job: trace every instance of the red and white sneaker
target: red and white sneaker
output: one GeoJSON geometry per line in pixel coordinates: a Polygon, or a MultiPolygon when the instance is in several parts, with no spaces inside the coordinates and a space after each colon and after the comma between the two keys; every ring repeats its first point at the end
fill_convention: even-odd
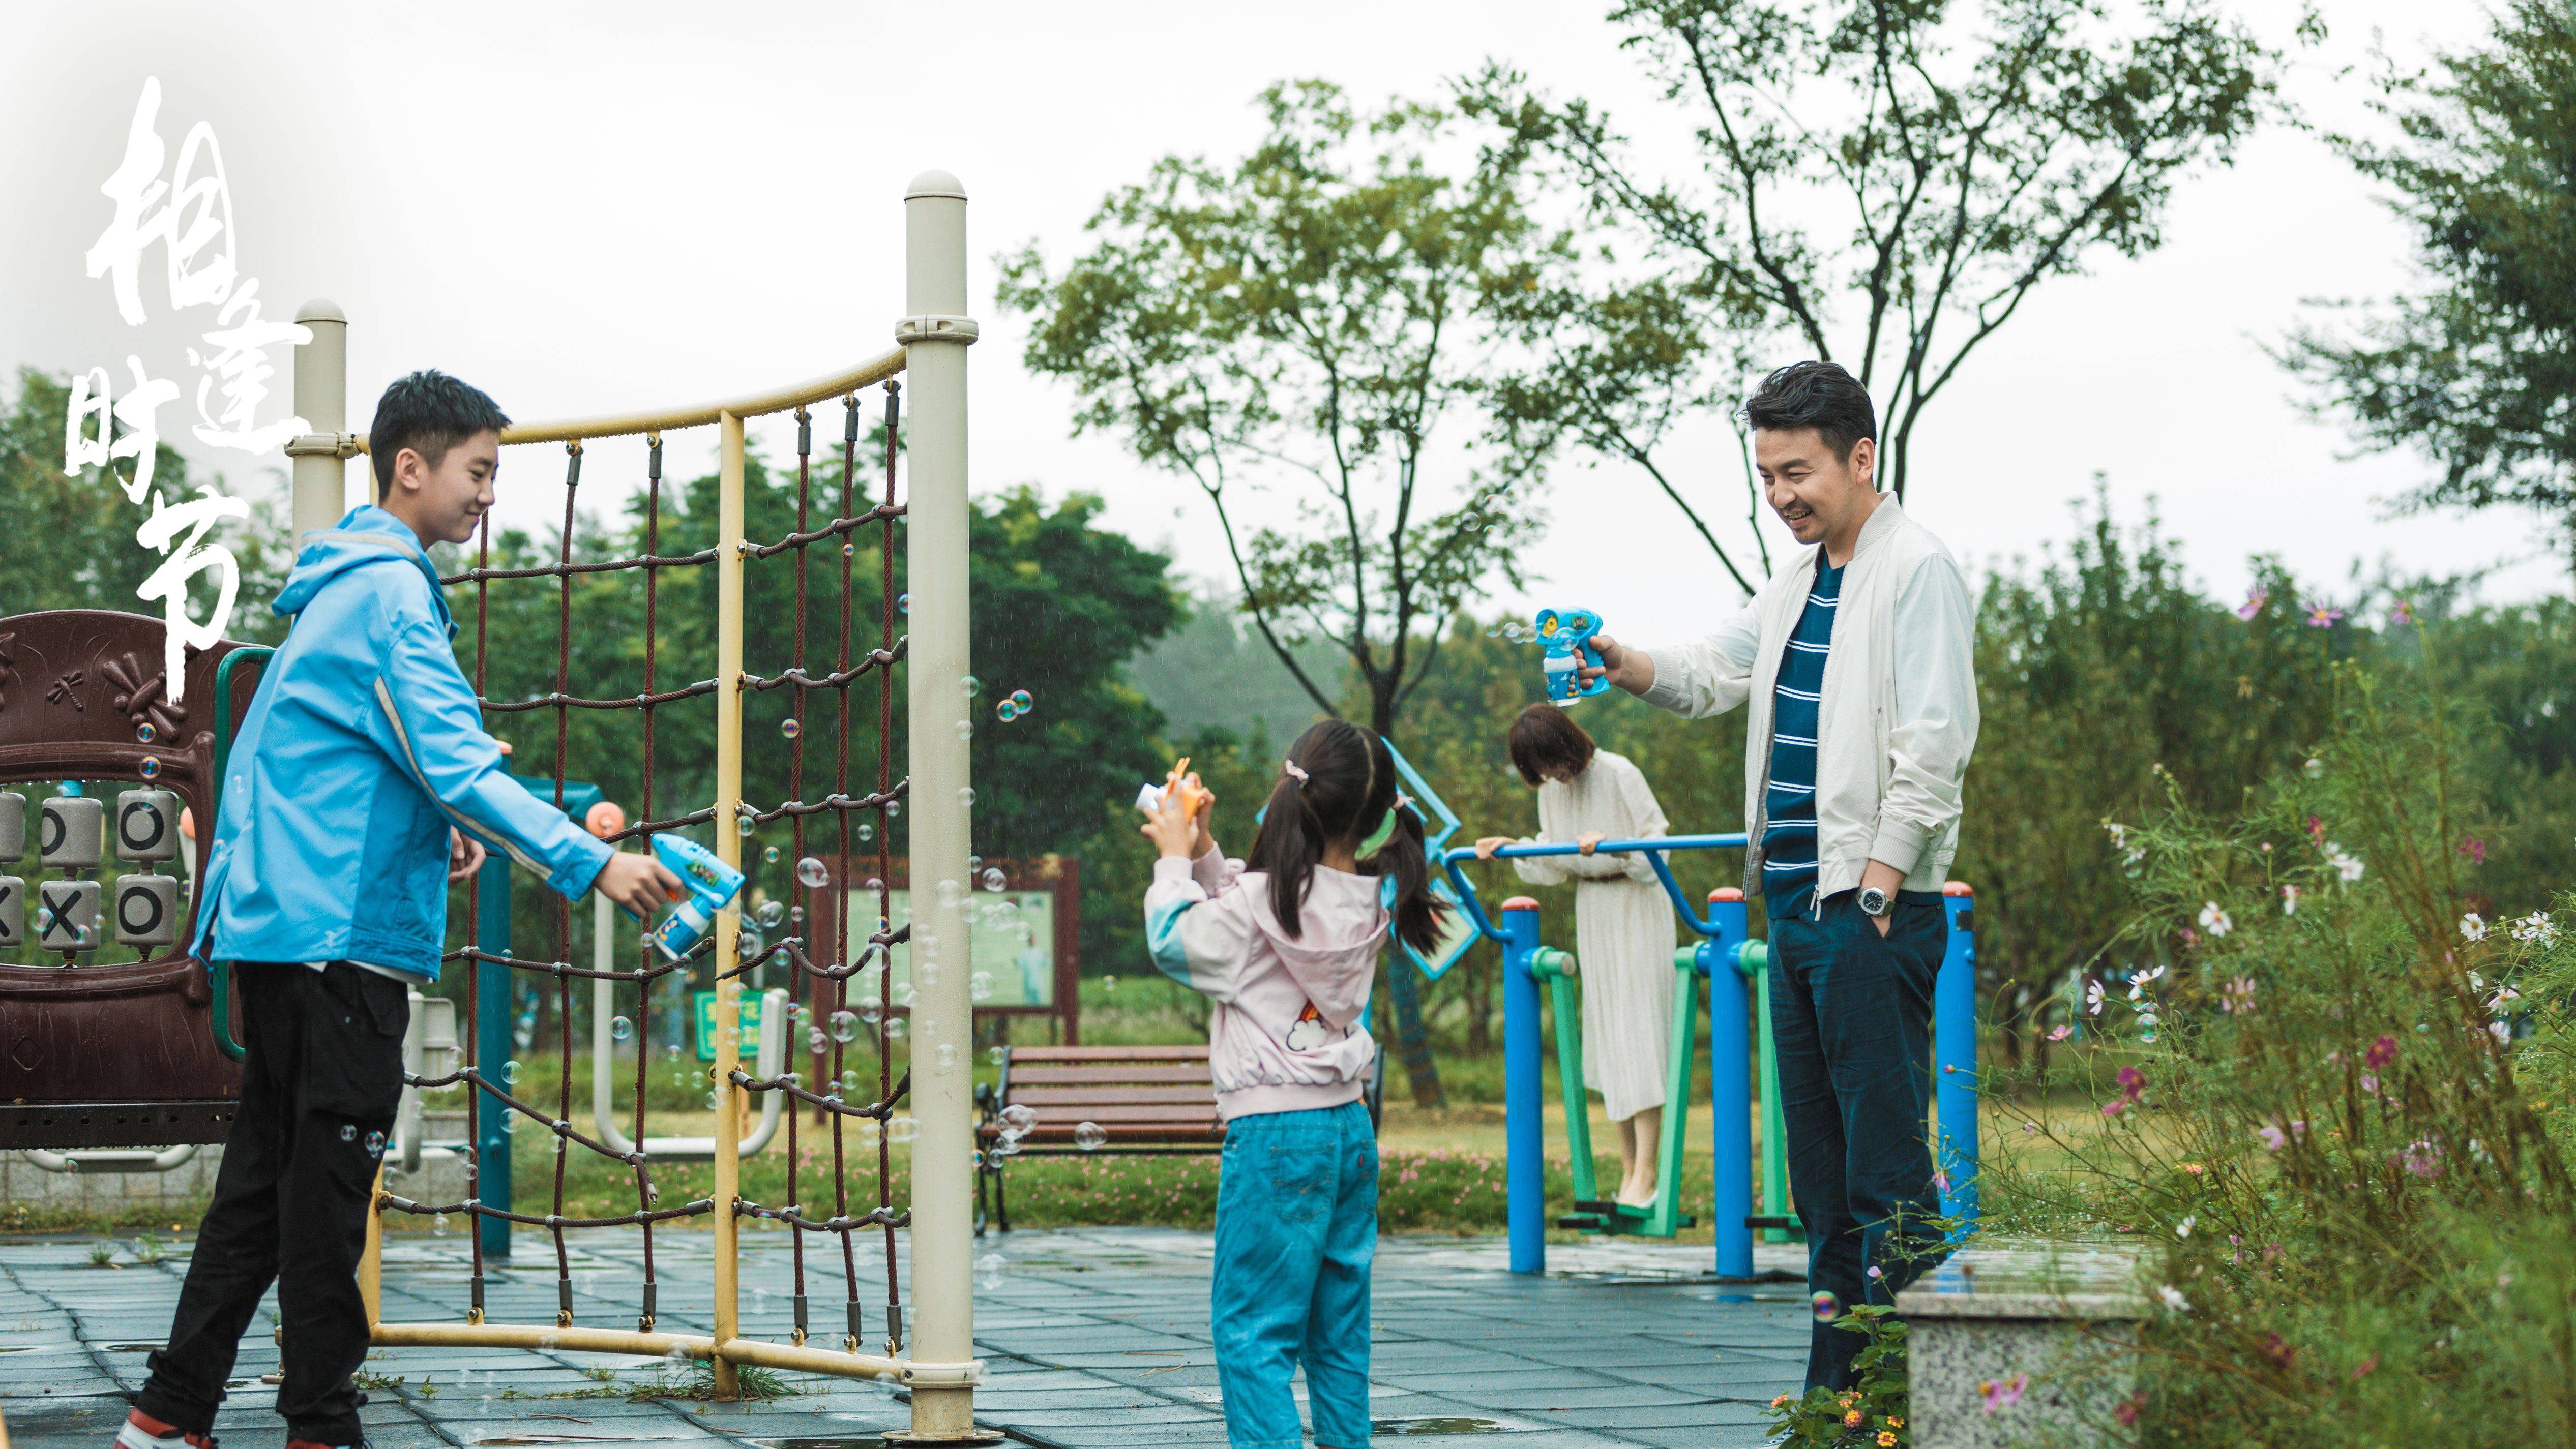
{"type": "Polygon", "coordinates": [[[209,1433],[187,1433],[135,1410],[130,1412],[128,1420],[120,1429],[113,1443],[115,1449],[215,1449],[217,1440],[209,1433]]]}

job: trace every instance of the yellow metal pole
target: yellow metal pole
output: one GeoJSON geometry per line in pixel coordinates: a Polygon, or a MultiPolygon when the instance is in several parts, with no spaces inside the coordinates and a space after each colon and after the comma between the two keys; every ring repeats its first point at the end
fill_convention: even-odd
{"type": "MultiPolygon", "coordinates": [[[[726,865],[741,867],[742,845],[737,821],[741,803],[742,745],[741,736],[744,629],[743,558],[744,528],[744,426],[740,416],[727,412],[720,417],[721,438],[718,563],[718,600],[715,849],[726,865]]],[[[739,983],[731,974],[739,964],[739,901],[717,917],[715,1020],[717,1024],[715,1142],[714,1339],[720,1343],[738,1337],[738,1223],[739,1163],[733,1073],[740,1058],[739,983]]],[[[712,1360],[718,1395],[729,1399],[739,1394],[734,1364],[719,1356],[712,1360]]]]}
{"type": "Polygon", "coordinates": [[[371,1192],[362,1257],[358,1277],[366,1318],[371,1330],[381,1321],[381,1255],[383,1240],[384,1165],[380,1159],[371,1192]]]}
{"type": "Polygon", "coordinates": [[[300,307],[295,321],[307,328],[312,338],[293,354],[292,387],[294,408],[312,434],[327,435],[332,445],[329,453],[298,452],[292,459],[291,536],[299,546],[304,532],[332,527],[345,510],[345,460],[337,454],[338,436],[347,428],[347,322],[341,310],[329,300],[315,299],[300,307]]]}

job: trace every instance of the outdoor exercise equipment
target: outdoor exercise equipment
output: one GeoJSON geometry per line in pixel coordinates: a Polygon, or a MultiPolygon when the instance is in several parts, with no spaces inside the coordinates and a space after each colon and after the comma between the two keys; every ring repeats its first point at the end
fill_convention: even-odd
{"type": "Polygon", "coordinates": [[[1540,609],[1535,617],[1536,632],[1543,646],[1543,668],[1548,698],[1561,704],[1597,695],[1609,688],[1607,676],[1596,677],[1587,684],[1580,681],[1579,667],[1602,667],[1602,660],[1592,642],[1602,623],[1596,612],[1580,609],[1566,610],[1540,609]]]}
{"type": "MultiPolygon", "coordinates": [[[[1507,1221],[1512,1272],[1544,1272],[1546,1219],[1540,1075],[1540,993],[1543,982],[1552,998],[1577,1208],[1557,1225],[1592,1232],[1670,1237],[1688,1222],[1677,1200],[1699,1006],[1694,976],[1710,983],[1713,1186],[1716,1272],[1723,1278],[1750,1278],[1754,1230],[1786,1231],[1798,1225],[1788,1213],[1784,1139],[1768,1005],[1766,944],[1749,938],[1749,909],[1741,889],[1713,891],[1704,914],[1695,909],[1665,860],[1674,851],[1744,848],[1744,835],[1726,834],[1600,842],[1595,854],[1645,854],[1679,916],[1701,940],[1674,953],[1678,982],[1656,1200],[1642,1209],[1595,1199],[1574,980],[1580,964],[1539,942],[1539,904],[1526,896],[1504,901],[1499,925],[1488,916],[1462,865],[1477,858],[1472,846],[1447,850],[1440,859],[1474,932],[1504,948],[1507,1221]],[[1763,1215],[1754,1214],[1751,1129],[1753,1074],[1759,1059],[1764,1115],[1763,1215]]],[[[1973,894],[1954,881],[1944,889],[1951,932],[1935,987],[1934,1056],[1939,1128],[1935,1159],[1946,1180],[1942,1209],[1965,1230],[1975,1222],[1977,1141],[1975,1079],[1973,894]]],[[[1498,859],[1577,854],[1573,843],[1500,846],[1498,859]]]]}

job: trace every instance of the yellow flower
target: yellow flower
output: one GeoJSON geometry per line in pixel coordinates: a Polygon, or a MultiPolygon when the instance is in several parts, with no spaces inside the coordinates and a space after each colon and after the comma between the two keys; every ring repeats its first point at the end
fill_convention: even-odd
{"type": "Polygon", "coordinates": [[[1891,1431],[1882,1431],[1877,1435],[1876,1442],[1880,1449],[1893,1449],[1897,1442],[1897,1436],[1891,1431]]]}
{"type": "Polygon", "coordinates": [[[1846,1426],[1856,1428],[1861,1426],[1864,1417],[1861,1411],[1857,1409],[1846,1411],[1843,1421],[1846,1426]]]}
{"type": "Polygon", "coordinates": [[[1771,1407],[1776,1409],[1786,1404],[1789,1396],[1785,1392],[1775,1397],[1771,1402],[1771,1407]]]}
{"type": "Polygon", "coordinates": [[[1892,1429],[1900,1429],[1904,1426],[1905,1420],[1900,1416],[1896,1417],[1891,1417],[1886,1420],[1887,1425],[1892,1429]]]}

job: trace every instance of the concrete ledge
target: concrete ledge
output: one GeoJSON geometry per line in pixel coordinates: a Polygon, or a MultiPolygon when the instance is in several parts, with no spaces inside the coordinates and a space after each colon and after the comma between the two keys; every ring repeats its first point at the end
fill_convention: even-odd
{"type": "Polygon", "coordinates": [[[1908,1324],[1908,1370],[1913,1424],[1920,1449],[2003,1449],[2023,1443],[2105,1444],[2112,1411],[2132,1390],[2136,1324],[2148,1311],[2138,1284],[2140,1252],[2124,1243],[2006,1243],[1964,1250],[1897,1296],[1897,1308],[1908,1324]]]}

